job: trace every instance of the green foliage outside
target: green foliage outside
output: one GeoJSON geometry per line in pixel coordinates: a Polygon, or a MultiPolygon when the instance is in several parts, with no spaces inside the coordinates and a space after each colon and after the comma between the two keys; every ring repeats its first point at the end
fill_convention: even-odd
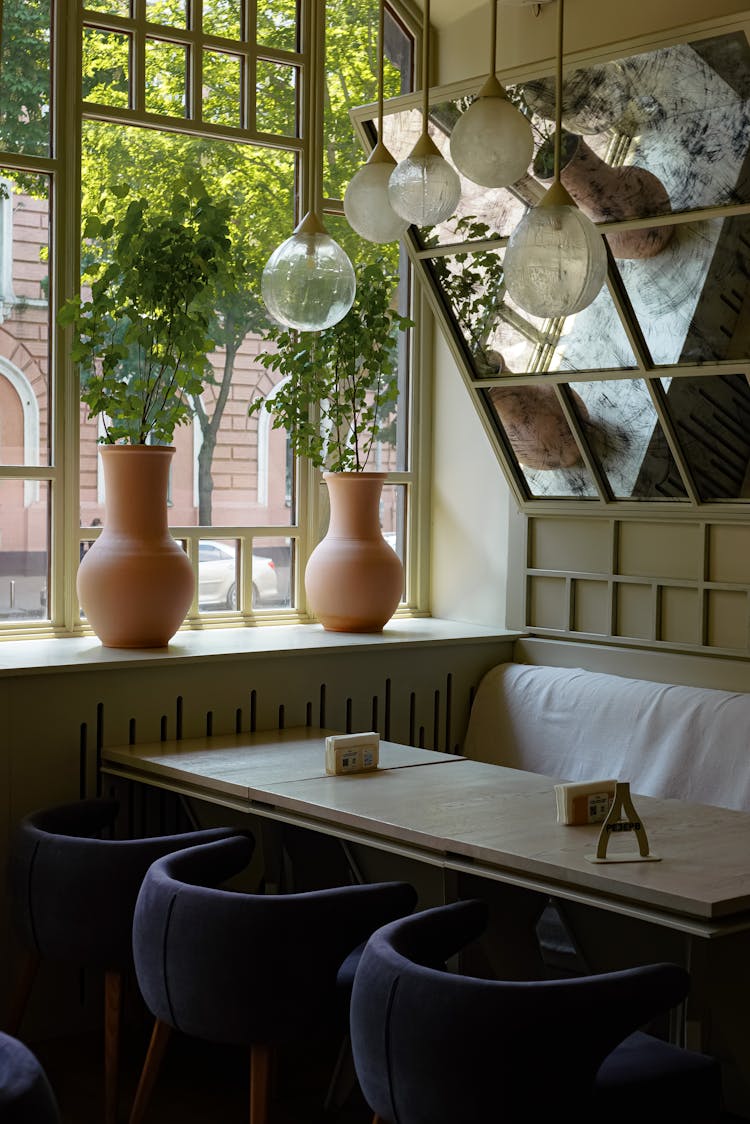
{"type": "Polygon", "coordinates": [[[73,326],[72,358],[80,367],[82,400],[89,408],[89,418],[104,415],[106,443],[171,443],[175,428],[192,420],[194,400],[215,377],[206,356],[215,346],[208,329],[212,318],[215,281],[231,249],[226,208],[215,206],[198,184],[185,183],[174,195],[167,215],[151,210],[148,199],[132,199],[120,220],[87,217],[83,237],[97,240],[104,248],[102,260],[90,262],[83,277],[91,286],[91,298],[83,301],[78,295],[65,303],[58,314],[59,324],[73,326]]]}
{"type": "MultiPolygon", "coordinates": [[[[81,210],[85,236],[84,268],[106,257],[110,243],[101,233],[108,222],[119,223],[133,199],[149,199],[149,214],[170,214],[174,184],[184,177],[200,179],[213,206],[227,209],[232,248],[219,264],[213,282],[215,301],[209,332],[224,363],[208,395],[188,394],[203,437],[199,461],[199,523],[211,525],[211,465],[234,372],[237,353],[248,334],[264,335],[269,323],[259,294],[262,269],[275,247],[290,235],[295,224],[295,157],[283,150],[91,120],[83,122],[81,210]]],[[[339,198],[365,158],[348,118],[348,108],[375,100],[377,88],[377,0],[351,0],[346,5],[330,2],[327,7],[326,142],[327,194],[339,198]]],[[[4,0],[2,97],[0,104],[0,144],[12,151],[47,151],[49,91],[49,0],[4,0]]],[[[83,34],[83,98],[105,105],[126,106],[129,59],[126,36],[90,28],[83,34]]],[[[146,57],[146,98],[149,111],[182,117],[185,75],[183,51],[155,50],[146,57]]],[[[290,134],[290,68],[267,65],[259,75],[258,106],[264,131],[290,134]]],[[[258,7],[258,41],[286,49],[295,49],[296,0],[279,0],[258,7]]],[[[227,65],[209,53],[205,58],[203,98],[207,119],[232,125],[232,109],[227,92],[227,65]]],[[[386,256],[392,270],[398,265],[398,246],[378,247],[359,239],[345,224],[327,216],[323,219],[357,265],[386,256]]],[[[204,22],[209,33],[238,35],[236,0],[216,0],[204,5],[204,22]]],[[[149,20],[177,26],[183,7],[171,0],[149,4],[149,20]]],[[[386,66],[386,95],[401,92],[398,72],[386,66]]]]}
{"type": "MultiPolygon", "coordinates": [[[[50,0],[6,0],[0,7],[1,28],[0,39],[0,148],[10,152],[48,156],[50,143],[50,0]]],[[[26,177],[18,176],[19,182],[26,177]]]]}
{"type": "Polygon", "coordinates": [[[357,270],[357,293],[353,307],[337,325],[320,332],[302,333],[277,326],[270,328],[266,338],[276,346],[259,357],[262,364],[283,379],[271,398],[257,397],[248,408],[251,415],[266,409],[273,417],[273,427],[286,429],[295,454],[306,457],[314,466],[335,471],[364,471],[376,442],[386,437],[398,396],[398,334],[413,323],[393,310],[390,304],[397,280],[385,258],[361,264],[357,270]]]}

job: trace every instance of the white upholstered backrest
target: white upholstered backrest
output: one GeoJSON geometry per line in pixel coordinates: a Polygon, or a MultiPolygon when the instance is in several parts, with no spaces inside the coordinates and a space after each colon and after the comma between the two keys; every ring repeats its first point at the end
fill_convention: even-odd
{"type": "Polygon", "coordinates": [[[570,668],[507,663],[496,666],[485,675],[474,699],[463,753],[470,758],[533,771],[568,781],[611,778],[630,781],[632,792],[750,810],[750,694],[659,683],[570,668]]]}

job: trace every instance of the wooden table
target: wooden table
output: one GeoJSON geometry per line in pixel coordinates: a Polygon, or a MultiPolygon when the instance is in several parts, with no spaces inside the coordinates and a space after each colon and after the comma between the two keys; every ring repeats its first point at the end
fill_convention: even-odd
{"type": "MultiPolygon", "coordinates": [[[[337,777],[325,776],[323,729],[297,729],[107,749],[102,752],[103,771],[278,821],[294,824],[432,864],[455,874],[467,873],[511,886],[517,886],[672,931],[684,938],[685,961],[692,973],[691,1010],[684,1025],[699,1029],[702,1043],[712,1048],[717,1020],[714,990],[729,990],[746,1023],[750,1013],[750,814],[634,795],[635,806],[648,832],[650,848],[662,861],[591,865],[584,856],[595,851],[599,826],[573,827],[556,824],[554,778],[382,741],[378,771],[337,777]],[[734,956],[741,976],[723,981],[734,956]]],[[[750,1047],[726,1045],[728,1023],[723,1017],[720,1038],[731,1071],[731,1110],[750,1112],[750,1047]]]]}

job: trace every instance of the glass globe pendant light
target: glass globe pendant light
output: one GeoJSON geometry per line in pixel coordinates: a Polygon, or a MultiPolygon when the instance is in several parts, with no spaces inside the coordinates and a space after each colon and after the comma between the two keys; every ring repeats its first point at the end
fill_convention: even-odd
{"type": "Polygon", "coordinates": [[[580,211],[560,180],[560,150],[561,146],[563,30],[564,0],[558,0],[555,133],[554,142],[554,177],[552,185],[536,206],[529,210],[510,237],[504,259],[504,279],[507,291],[517,305],[531,315],[545,318],[566,316],[582,310],[592,303],[602,287],[607,273],[607,255],[604,240],[592,222],[580,211]]]}
{"type": "Polygon", "coordinates": [[[388,195],[388,186],[391,174],[396,166],[396,161],[383,141],[384,31],[384,0],[380,1],[379,12],[378,67],[378,140],[366,163],[353,177],[346,190],[343,202],[345,215],[352,229],[364,239],[376,243],[386,243],[400,239],[407,229],[408,221],[394,211],[388,195]]]}
{"type": "Polygon", "coordinates": [[[409,223],[424,226],[436,225],[449,217],[454,213],[461,195],[461,187],[459,175],[442,156],[428,133],[430,0],[425,0],[423,38],[423,91],[422,132],[410,154],[396,166],[391,175],[388,188],[389,198],[394,211],[409,223]]]}
{"type": "Polygon", "coordinates": [[[352,307],[356,291],[355,273],[347,254],[327,232],[319,216],[318,208],[322,199],[323,110],[323,5],[319,2],[313,5],[315,11],[312,71],[318,77],[316,90],[308,80],[310,135],[313,143],[308,155],[305,184],[309,201],[308,211],[291,236],[272,253],[263,271],[261,282],[262,299],[270,315],[284,326],[301,331],[321,331],[338,323],[352,307]]]}
{"type": "Polygon", "coordinates": [[[500,188],[516,183],[526,172],[533,156],[533,135],[530,120],[513,105],[495,74],[497,27],[497,0],[490,0],[491,20],[491,36],[490,73],[472,105],[461,115],[452,132],[450,146],[452,159],[459,171],[471,181],[482,186],[500,188]]]}

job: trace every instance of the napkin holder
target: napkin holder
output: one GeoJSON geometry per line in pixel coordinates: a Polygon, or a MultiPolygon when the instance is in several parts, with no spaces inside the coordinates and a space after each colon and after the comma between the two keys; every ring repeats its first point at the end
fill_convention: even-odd
{"type": "Polygon", "coordinates": [[[629,782],[617,781],[615,787],[614,798],[599,835],[595,854],[585,854],[585,859],[592,863],[615,863],[649,861],[660,861],[659,857],[650,853],[647,835],[641,819],[635,809],[631,799],[629,782]],[[608,856],[607,851],[612,837],[626,832],[634,834],[638,846],[638,851],[618,852],[608,856]]]}

